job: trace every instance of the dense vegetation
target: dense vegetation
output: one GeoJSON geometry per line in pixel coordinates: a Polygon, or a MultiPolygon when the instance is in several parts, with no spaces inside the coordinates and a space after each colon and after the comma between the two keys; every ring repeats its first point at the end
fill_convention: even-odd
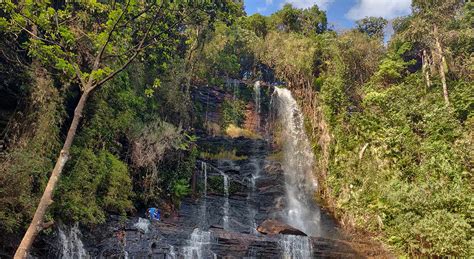
{"type": "Polygon", "coordinates": [[[305,24],[294,24],[291,15],[305,16],[305,10],[285,8],[267,19],[267,34],[261,52],[257,54],[262,62],[273,68],[277,77],[285,81],[299,99],[307,118],[307,131],[311,134],[318,163],[316,170],[321,188],[319,195],[346,227],[363,230],[378,236],[400,252],[415,255],[431,255],[472,256],[474,244],[473,235],[473,142],[474,126],[473,41],[474,4],[460,1],[413,1],[413,14],[394,21],[395,34],[385,47],[382,40],[385,21],[379,18],[369,18],[359,21],[356,29],[337,35],[333,32],[305,28],[305,24]]]}
{"type": "MultiPolygon", "coordinates": [[[[108,214],[126,215],[143,206],[158,205],[172,213],[182,197],[189,195],[189,183],[198,155],[192,129],[205,126],[198,113],[204,108],[192,104],[190,89],[207,85],[226,87],[227,78],[241,78],[283,81],[298,99],[306,116],[307,132],[311,137],[317,162],[315,168],[320,187],[317,195],[346,228],[367,232],[394,248],[397,254],[470,257],[474,253],[473,223],[474,116],[473,50],[474,3],[455,0],[433,1],[413,0],[413,14],[393,21],[395,33],[385,46],[382,34],[388,21],[372,16],[359,21],[356,28],[339,34],[328,28],[326,14],[316,6],[303,10],[287,5],[269,17],[259,15],[245,16],[239,3],[221,0],[206,4],[176,3],[166,4],[159,1],[149,5],[139,1],[100,3],[93,1],[70,4],[27,1],[22,6],[8,2],[0,8],[0,130],[8,148],[0,157],[0,231],[6,234],[0,244],[9,252],[16,247],[34,213],[74,117],[74,110],[85,90],[89,78],[94,85],[113,75],[96,89],[88,100],[51,208],[46,215],[46,221],[58,220],[92,226],[105,221],[108,214]],[[100,66],[95,66],[94,57],[103,52],[100,66]]],[[[223,121],[216,127],[242,126],[244,103],[237,98],[229,98],[223,104],[223,121]]]]}

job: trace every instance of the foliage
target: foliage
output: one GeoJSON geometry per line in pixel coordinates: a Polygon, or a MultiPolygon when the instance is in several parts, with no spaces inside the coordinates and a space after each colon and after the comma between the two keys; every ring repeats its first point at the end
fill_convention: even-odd
{"type": "Polygon", "coordinates": [[[369,36],[372,37],[376,37],[380,39],[382,39],[384,35],[384,30],[388,23],[389,22],[385,19],[381,17],[366,17],[366,18],[356,21],[357,29],[361,32],[365,33],[369,36]]]}
{"type": "Polygon", "coordinates": [[[228,124],[230,125],[226,128],[226,134],[232,138],[244,137],[252,139],[258,139],[262,137],[258,135],[258,134],[250,130],[241,128],[236,126],[232,124],[228,124]]]}
{"type": "Polygon", "coordinates": [[[179,204],[181,199],[190,193],[190,187],[187,180],[185,179],[180,179],[176,181],[175,181],[172,188],[173,192],[174,199],[176,200],[175,202],[179,204]]]}
{"type": "MultiPolygon", "coordinates": [[[[183,28],[197,28],[205,20],[206,31],[214,31],[214,22],[221,21],[230,26],[242,12],[241,4],[228,0],[213,2],[143,2],[134,0],[114,3],[92,1],[64,3],[45,1],[5,2],[0,5],[0,50],[6,54],[1,56],[2,97],[10,103],[18,102],[13,119],[7,126],[11,145],[5,157],[1,157],[0,196],[0,228],[8,234],[0,239],[2,249],[12,249],[32,215],[66,134],[80,96],[87,90],[95,90],[94,94],[89,96],[73,147],[72,155],[55,196],[55,205],[47,219],[62,219],[91,225],[102,222],[111,214],[124,214],[148,202],[171,202],[172,185],[180,179],[190,179],[197,154],[193,136],[186,133],[191,123],[189,89],[187,72],[192,40],[188,31],[183,34],[183,28]],[[155,168],[157,173],[152,180],[161,191],[153,194],[151,198],[141,193],[146,186],[142,176],[147,174],[145,167],[155,168]],[[152,130],[158,128],[163,132],[171,132],[171,143],[166,143],[165,152],[146,141],[160,139],[152,130]],[[132,141],[138,141],[144,145],[137,156],[139,163],[131,164],[132,141]],[[160,151],[150,155],[158,161],[144,160],[144,151],[160,151]],[[9,96],[2,96],[6,88],[9,96]],[[162,122],[161,126],[156,126],[156,121],[162,122]]],[[[229,61],[225,58],[219,61],[225,65],[229,61]]],[[[185,194],[181,190],[179,199],[185,194]]]]}
{"type": "Polygon", "coordinates": [[[241,22],[242,24],[241,26],[247,29],[252,31],[259,37],[265,38],[268,32],[268,25],[267,18],[262,15],[258,13],[252,15],[247,17],[243,17],[241,22]]]}
{"type": "Polygon", "coordinates": [[[12,137],[17,139],[12,141],[16,148],[11,150],[6,156],[0,158],[0,229],[9,235],[21,231],[26,223],[33,214],[37,200],[46,184],[48,173],[54,166],[52,160],[55,154],[60,147],[59,139],[60,127],[64,118],[60,106],[62,98],[52,84],[51,79],[47,78],[35,78],[32,89],[26,91],[31,98],[28,116],[20,114],[18,120],[22,120],[26,124],[18,126],[20,132],[12,137]]]}
{"type": "Polygon", "coordinates": [[[225,99],[221,106],[222,122],[222,127],[225,128],[232,124],[234,125],[241,126],[244,121],[245,117],[244,108],[245,110],[245,105],[242,100],[236,99],[235,100],[225,99]]]}
{"type": "Polygon", "coordinates": [[[290,4],[285,4],[282,9],[274,13],[270,18],[270,23],[274,29],[286,32],[300,32],[309,35],[322,33],[327,30],[327,19],[326,14],[323,10],[322,12],[316,4],[311,7],[306,9],[299,9],[294,7],[290,4]]]}
{"type": "Polygon", "coordinates": [[[209,152],[201,151],[199,156],[201,159],[210,160],[231,160],[235,161],[240,160],[244,160],[248,158],[247,156],[237,155],[236,151],[235,149],[230,151],[228,150],[223,150],[216,152],[209,152]]]}
{"type": "Polygon", "coordinates": [[[370,17],[359,22],[359,29],[337,35],[328,32],[312,37],[298,31],[297,12],[287,5],[269,21],[272,26],[261,49],[257,54],[261,62],[271,67],[278,79],[283,80],[298,98],[307,119],[309,132],[317,153],[317,171],[322,188],[320,192],[328,205],[344,224],[379,236],[387,243],[398,249],[399,253],[414,256],[443,256],[468,257],[472,255],[472,176],[473,169],[472,158],[472,77],[468,71],[472,32],[465,23],[469,14],[459,1],[414,1],[415,14],[398,20],[395,34],[385,49],[380,39],[386,21],[370,17]],[[431,85],[427,86],[421,63],[423,50],[436,52],[436,36],[444,49],[449,69],[447,81],[452,107],[447,107],[443,101],[438,67],[431,67],[431,85]],[[438,35],[433,29],[438,26],[438,35]]]}
{"type": "Polygon", "coordinates": [[[106,211],[114,212],[123,214],[127,211],[133,208],[131,200],[132,192],[132,185],[127,166],[113,155],[106,151],[96,154],[90,149],[73,150],[73,156],[77,157],[73,163],[69,164],[70,168],[65,175],[55,195],[58,202],[55,205],[55,209],[61,218],[76,222],[81,222],[85,224],[95,224],[104,222],[106,218],[106,211]]]}

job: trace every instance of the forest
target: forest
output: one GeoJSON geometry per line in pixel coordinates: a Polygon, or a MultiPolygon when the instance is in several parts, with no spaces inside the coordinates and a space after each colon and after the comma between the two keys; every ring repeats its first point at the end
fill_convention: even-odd
{"type": "MultiPolygon", "coordinates": [[[[338,32],[330,26],[326,12],[318,7],[298,8],[288,3],[269,16],[245,14],[244,2],[229,0],[197,1],[88,0],[83,1],[41,0],[9,1],[0,2],[0,240],[0,258],[26,258],[28,253],[42,258],[47,242],[60,224],[90,229],[107,224],[113,216],[124,222],[151,207],[160,207],[163,217],[174,217],[191,198],[198,198],[195,178],[204,161],[224,159],[245,160],[247,155],[238,151],[208,148],[210,135],[233,140],[264,141],[264,131],[249,126],[249,106],[254,107],[252,81],[265,82],[263,104],[270,105],[271,92],[275,85],[290,90],[301,110],[304,128],[314,160],[311,173],[318,183],[311,196],[334,220],[343,233],[372,240],[392,257],[474,257],[474,2],[461,0],[412,0],[411,14],[389,21],[381,17],[367,17],[357,21],[354,28],[338,32]],[[210,109],[218,103],[210,100],[209,92],[224,92],[224,101],[216,107],[219,119],[213,121],[210,109]],[[229,79],[248,84],[236,90],[230,86],[229,79]],[[395,32],[388,40],[383,36],[389,23],[395,32]],[[197,101],[202,93],[207,93],[207,101],[197,101]]],[[[219,191],[220,178],[206,178],[205,192],[219,191]]],[[[263,123],[272,120],[271,108],[262,108],[263,123]]],[[[285,148],[276,148],[271,159],[278,160],[285,148]]],[[[231,185],[223,196],[238,193],[237,187],[231,185]]],[[[274,138],[271,145],[278,146],[285,141],[274,138]]]]}

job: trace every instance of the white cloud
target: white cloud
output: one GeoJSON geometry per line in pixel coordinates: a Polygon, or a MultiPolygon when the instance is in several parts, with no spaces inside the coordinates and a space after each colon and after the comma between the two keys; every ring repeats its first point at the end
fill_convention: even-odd
{"type": "Polygon", "coordinates": [[[357,20],[369,16],[379,17],[383,17],[387,19],[391,19],[399,16],[408,15],[411,11],[411,0],[360,0],[357,4],[350,9],[346,15],[346,17],[353,20],[357,20]]]}
{"type": "Polygon", "coordinates": [[[265,0],[266,5],[269,6],[267,5],[272,5],[273,4],[273,0],[265,0]]]}
{"type": "Polygon", "coordinates": [[[307,8],[311,7],[316,4],[320,9],[327,10],[327,8],[335,1],[333,0],[285,0],[284,3],[289,3],[298,8],[307,8]]]}

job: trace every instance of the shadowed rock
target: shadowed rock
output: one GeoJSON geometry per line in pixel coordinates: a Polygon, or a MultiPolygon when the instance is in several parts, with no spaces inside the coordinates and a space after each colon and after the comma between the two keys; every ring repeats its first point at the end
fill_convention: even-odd
{"type": "Polygon", "coordinates": [[[275,220],[265,220],[261,225],[257,227],[257,231],[263,234],[267,234],[274,235],[279,234],[288,235],[292,235],[307,236],[305,233],[299,230],[279,221],[275,220]]]}

